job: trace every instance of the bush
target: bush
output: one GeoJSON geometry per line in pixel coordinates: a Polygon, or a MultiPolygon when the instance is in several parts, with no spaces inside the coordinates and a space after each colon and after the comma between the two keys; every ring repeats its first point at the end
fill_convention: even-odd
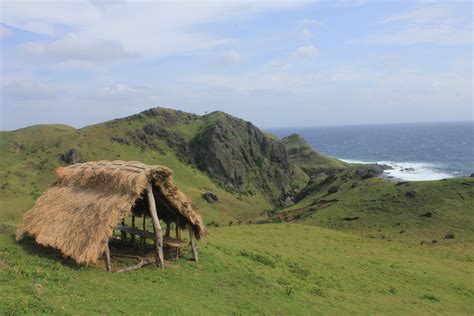
{"type": "Polygon", "coordinates": [[[446,232],[445,239],[454,239],[455,237],[454,233],[452,231],[449,231],[447,234],[446,232]]]}

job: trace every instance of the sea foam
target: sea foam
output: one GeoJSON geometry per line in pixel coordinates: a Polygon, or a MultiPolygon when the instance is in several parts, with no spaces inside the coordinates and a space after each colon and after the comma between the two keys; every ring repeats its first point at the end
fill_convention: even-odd
{"type": "Polygon", "coordinates": [[[387,165],[392,167],[394,169],[386,170],[384,171],[383,175],[389,177],[406,181],[418,181],[439,180],[447,178],[452,178],[453,175],[440,171],[441,165],[431,163],[423,162],[404,162],[382,161],[364,161],[349,159],[339,159],[349,163],[376,164],[375,163],[387,165]]]}

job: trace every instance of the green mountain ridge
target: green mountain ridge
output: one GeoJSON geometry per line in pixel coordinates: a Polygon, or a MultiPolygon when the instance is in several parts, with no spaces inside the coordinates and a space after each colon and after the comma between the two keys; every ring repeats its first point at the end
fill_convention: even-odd
{"type": "Polygon", "coordinates": [[[161,164],[173,168],[177,184],[190,194],[196,206],[209,222],[241,221],[259,217],[262,212],[283,206],[292,201],[295,195],[309,183],[309,176],[289,160],[283,142],[261,131],[251,123],[231,116],[222,112],[214,112],[203,116],[162,108],[153,108],[134,115],[78,129],[63,125],[37,125],[9,132],[0,132],[0,149],[3,154],[0,164],[0,178],[4,179],[4,183],[0,188],[0,196],[3,202],[0,209],[7,219],[7,223],[14,225],[54,179],[54,168],[65,164],[62,158],[67,151],[73,149],[83,161],[102,160],[137,160],[150,164],[161,164]],[[207,191],[212,191],[219,196],[221,203],[212,206],[200,196],[207,191]]]}

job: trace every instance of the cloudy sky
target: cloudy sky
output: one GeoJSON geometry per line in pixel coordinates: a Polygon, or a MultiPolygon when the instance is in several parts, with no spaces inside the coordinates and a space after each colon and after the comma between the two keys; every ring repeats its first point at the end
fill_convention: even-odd
{"type": "Polygon", "coordinates": [[[1,130],[9,130],[40,123],[63,123],[77,127],[132,114],[154,106],[170,107],[200,114],[218,109],[251,121],[261,127],[280,127],[405,122],[473,120],[473,55],[472,4],[468,1],[318,1],[173,1],[81,0],[45,1],[2,0],[0,27],[1,51],[1,130]]]}

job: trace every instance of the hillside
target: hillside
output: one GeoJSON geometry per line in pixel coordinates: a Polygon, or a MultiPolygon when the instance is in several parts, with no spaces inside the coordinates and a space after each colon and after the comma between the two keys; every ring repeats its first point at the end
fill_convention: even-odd
{"type": "Polygon", "coordinates": [[[132,116],[78,129],[59,125],[40,125],[9,132],[0,132],[0,150],[2,154],[0,176],[4,181],[0,189],[0,213],[5,225],[15,225],[23,214],[54,179],[54,168],[65,163],[61,157],[69,150],[74,149],[83,161],[100,160],[138,160],[148,164],[163,164],[173,169],[176,183],[191,195],[196,206],[202,213],[208,222],[244,221],[259,216],[263,211],[284,205],[285,201],[291,200],[295,194],[306,186],[309,177],[297,167],[290,163],[282,142],[263,133],[252,124],[221,112],[200,116],[170,109],[154,108],[132,116]],[[207,191],[215,192],[221,201],[216,204],[210,204],[201,197],[207,191]]]}
{"type": "Polygon", "coordinates": [[[300,168],[311,177],[314,177],[323,172],[330,173],[335,173],[349,168],[349,164],[343,162],[334,158],[328,157],[319,153],[308,145],[304,139],[299,134],[292,134],[282,139],[283,144],[284,144],[290,161],[300,168]]]}
{"type": "Polygon", "coordinates": [[[336,230],[340,230],[359,234],[370,238],[407,241],[411,243],[426,243],[449,244],[463,242],[474,242],[474,177],[421,182],[395,182],[375,177],[367,178],[362,177],[356,173],[357,168],[339,173],[335,176],[323,174],[316,178],[312,186],[313,191],[296,204],[286,209],[270,213],[273,220],[308,224],[336,230]],[[448,234],[452,234],[454,238],[445,238],[448,234]]]}

